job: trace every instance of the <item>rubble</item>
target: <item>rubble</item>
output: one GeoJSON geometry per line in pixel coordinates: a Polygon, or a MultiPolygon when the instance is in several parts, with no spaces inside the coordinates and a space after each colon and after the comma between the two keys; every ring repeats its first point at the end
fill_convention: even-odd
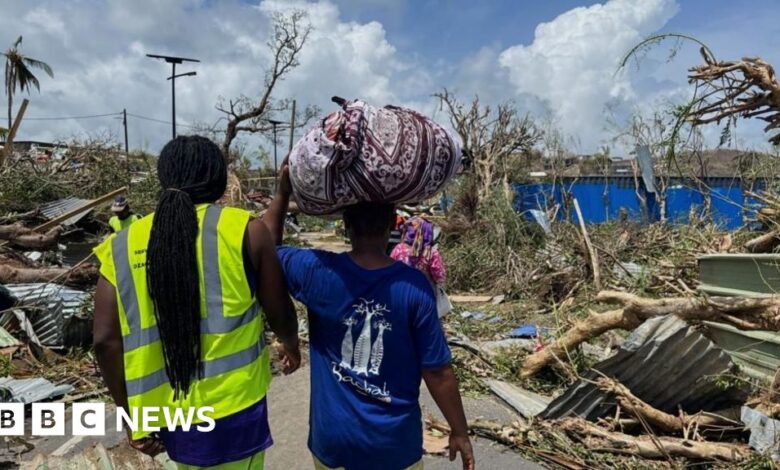
{"type": "Polygon", "coordinates": [[[780,421],[771,418],[747,406],[741,407],[741,420],[750,430],[749,445],[755,450],[761,453],[771,453],[772,458],[777,461],[780,461],[780,421]]]}
{"type": "Polygon", "coordinates": [[[28,404],[51,399],[61,397],[73,391],[74,387],[71,385],[55,385],[51,382],[43,378],[27,379],[15,379],[7,377],[0,379],[0,402],[11,402],[28,404]]]}
{"type": "Polygon", "coordinates": [[[550,403],[550,399],[529,391],[520,388],[512,384],[505,382],[492,379],[488,379],[484,381],[490,390],[508,404],[522,416],[528,418],[532,418],[543,412],[550,403]]]}
{"type": "Polygon", "coordinates": [[[719,387],[714,378],[731,372],[735,369],[728,355],[718,348],[709,340],[674,315],[649,320],[633,332],[617,354],[593,366],[592,370],[587,372],[563,394],[552,402],[541,415],[544,419],[552,419],[575,416],[591,421],[614,414],[615,406],[614,394],[597,384],[598,378],[607,377],[620,384],[645,403],[666,413],[677,413],[680,408],[691,415],[701,411],[713,411],[733,406],[741,398],[732,391],[719,387]]]}
{"type": "Polygon", "coordinates": [[[83,345],[91,343],[91,322],[88,315],[82,315],[86,307],[92,307],[87,303],[92,299],[88,293],[55,284],[7,284],[6,288],[18,299],[18,305],[12,310],[0,315],[0,326],[12,331],[23,331],[29,340],[40,346],[59,349],[69,346],[83,345]]]}

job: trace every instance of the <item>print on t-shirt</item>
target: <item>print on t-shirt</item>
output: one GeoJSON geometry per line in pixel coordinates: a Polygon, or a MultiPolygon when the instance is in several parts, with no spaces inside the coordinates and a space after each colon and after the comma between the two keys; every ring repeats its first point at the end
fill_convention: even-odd
{"type": "Polygon", "coordinates": [[[354,310],[344,318],[343,323],[346,327],[341,347],[341,363],[333,363],[332,372],[338,381],[352,386],[357,392],[387,403],[391,401],[390,393],[386,389],[386,382],[381,388],[376,385],[369,383],[367,379],[360,379],[361,375],[366,377],[379,375],[384,353],[384,342],[383,338],[386,331],[392,331],[392,325],[385,319],[385,314],[389,313],[387,306],[374,301],[361,298],[359,303],[352,306],[354,310]],[[354,325],[358,327],[359,332],[358,337],[354,341],[353,330],[354,325]],[[372,330],[377,330],[376,335],[372,335],[372,330]],[[347,371],[351,371],[355,376],[350,375],[347,371]]]}

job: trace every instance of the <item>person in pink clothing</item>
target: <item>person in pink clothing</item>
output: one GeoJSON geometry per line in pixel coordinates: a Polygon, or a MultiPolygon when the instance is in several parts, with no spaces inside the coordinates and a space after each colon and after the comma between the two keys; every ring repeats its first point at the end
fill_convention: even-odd
{"type": "Polygon", "coordinates": [[[417,269],[424,273],[434,287],[437,298],[437,304],[440,317],[449,312],[451,307],[443,288],[446,277],[446,273],[441,256],[434,242],[433,223],[421,217],[413,217],[407,221],[401,242],[393,250],[390,256],[395,260],[417,269]]]}

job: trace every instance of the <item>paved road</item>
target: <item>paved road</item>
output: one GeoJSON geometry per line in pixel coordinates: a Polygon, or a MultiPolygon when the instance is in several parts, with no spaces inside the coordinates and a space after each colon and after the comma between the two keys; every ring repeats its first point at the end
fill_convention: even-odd
{"type": "MultiPolygon", "coordinates": [[[[275,377],[269,395],[269,406],[270,422],[275,444],[268,452],[266,458],[266,470],[286,470],[311,468],[311,458],[306,445],[308,429],[309,387],[309,368],[303,368],[293,375],[285,377],[275,377]]],[[[483,439],[475,439],[474,444],[477,467],[481,470],[534,470],[544,468],[524,459],[517,453],[483,439]]],[[[478,417],[505,422],[510,422],[518,418],[512,412],[491,397],[477,399],[465,398],[464,403],[468,417],[473,419],[478,417]]],[[[424,456],[425,470],[460,469],[459,462],[451,463],[444,457],[424,456]]],[[[424,388],[420,398],[425,412],[429,412],[443,420],[431,397],[424,388]]]]}
{"type": "MultiPolygon", "coordinates": [[[[311,459],[306,443],[308,431],[309,387],[309,368],[305,367],[293,375],[275,377],[269,392],[269,404],[270,422],[275,444],[267,453],[266,470],[295,470],[312,468],[311,459]]],[[[111,407],[107,410],[106,423],[107,436],[96,437],[62,436],[33,438],[28,441],[36,447],[22,456],[23,461],[28,463],[21,468],[38,468],[45,462],[49,468],[77,468],[81,470],[89,468],[102,468],[99,455],[94,450],[95,445],[100,444],[106,449],[109,457],[117,468],[163,468],[164,458],[158,458],[156,462],[130,449],[124,441],[124,435],[115,431],[116,413],[111,407]]],[[[473,444],[479,470],[502,470],[506,469],[529,470],[542,469],[539,465],[525,460],[517,453],[484,439],[474,439],[473,444]]],[[[464,398],[464,404],[469,419],[480,418],[502,422],[510,422],[517,419],[513,412],[492,397],[478,399],[464,398]]],[[[424,456],[426,470],[460,469],[459,462],[451,463],[444,457],[424,456]]],[[[443,419],[424,386],[420,397],[424,414],[430,413],[438,418],[443,419]]]]}

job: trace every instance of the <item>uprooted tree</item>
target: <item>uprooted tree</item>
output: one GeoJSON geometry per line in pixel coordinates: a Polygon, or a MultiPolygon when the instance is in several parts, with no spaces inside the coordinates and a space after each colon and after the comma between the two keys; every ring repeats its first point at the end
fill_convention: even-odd
{"type": "Polygon", "coordinates": [[[510,184],[513,165],[517,160],[518,156],[528,152],[538,142],[541,133],[528,116],[521,116],[513,103],[499,104],[495,109],[481,104],[478,95],[468,104],[461,103],[449,90],[445,89],[435,95],[440,101],[440,105],[449,115],[451,123],[461,140],[465,157],[469,160],[470,166],[468,171],[471,178],[473,201],[466,214],[472,221],[476,219],[477,210],[499,185],[503,189],[505,196],[509,199],[513,193],[510,184]]]}
{"type": "MultiPolygon", "coordinates": [[[[215,108],[226,115],[227,123],[222,148],[225,157],[230,161],[235,160],[230,152],[231,145],[239,133],[263,134],[267,135],[274,129],[269,119],[284,111],[287,114],[292,100],[287,99],[279,100],[273,98],[274,89],[289,73],[299,65],[299,56],[313,28],[308,21],[306,11],[296,10],[289,13],[278,13],[273,16],[272,37],[268,43],[272,59],[272,63],[266,74],[263,90],[257,99],[243,95],[219,102],[215,108]]],[[[294,118],[293,122],[279,128],[289,130],[292,124],[297,128],[305,125],[320,111],[314,106],[307,106],[294,118]]]]}

